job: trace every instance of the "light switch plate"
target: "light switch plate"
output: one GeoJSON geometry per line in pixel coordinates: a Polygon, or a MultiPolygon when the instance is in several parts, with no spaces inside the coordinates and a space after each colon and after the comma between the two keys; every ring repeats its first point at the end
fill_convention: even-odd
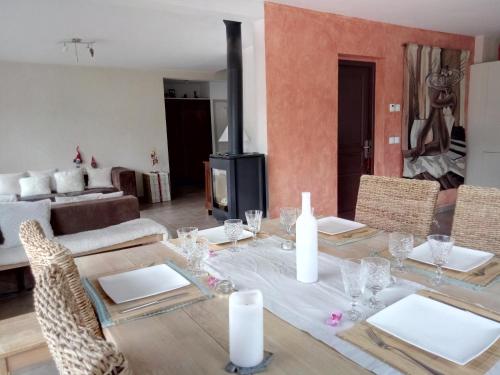
{"type": "Polygon", "coordinates": [[[393,144],[399,144],[400,142],[400,138],[399,136],[395,136],[394,138],[393,136],[393,144]]]}
{"type": "Polygon", "coordinates": [[[401,108],[401,105],[399,104],[390,104],[389,107],[389,111],[392,112],[400,112],[401,108]]]}

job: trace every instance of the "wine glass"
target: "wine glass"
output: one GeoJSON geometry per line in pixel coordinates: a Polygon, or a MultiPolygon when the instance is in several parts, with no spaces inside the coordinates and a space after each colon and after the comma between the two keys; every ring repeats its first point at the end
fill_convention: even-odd
{"type": "Polygon", "coordinates": [[[177,234],[180,241],[181,248],[184,255],[189,256],[191,249],[196,243],[198,235],[198,228],[194,227],[182,227],[177,230],[177,234]]]}
{"type": "Polygon", "coordinates": [[[224,221],[224,227],[225,233],[228,239],[232,242],[232,246],[229,250],[233,252],[238,252],[237,246],[237,242],[241,235],[243,230],[242,221],[241,219],[229,219],[224,221]]]}
{"type": "Polygon", "coordinates": [[[434,263],[437,267],[435,276],[432,280],[433,285],[437,286],[442,284],[442,277],[443,273],[442,266],[446,265],[449,259],[449,256],[452,250],[454,244],[454,240],[450,236],[444,235],[434,234],[436,235],[429,235],[427,238],[429,244],[433,259],[434,263]]]}
{"type": "Polygon", "coordinates": [[[352,307],[347,313],[348,318],[352,321],[359,321],[364,315],[358,310],[356,308],[358,301],[361,297],[363,295],[365,286],[363,281],[362,272],[362,268],[359,260],[355,259],[347,259],[341,262],[341,273],[345,292],[351,299],[352,307]]]}
{"type": "Polygon", "coordinates": [[[297,208],[291,207],[285,207],[280,209],[280,222],[285,229],[289,238],[282,242],[281,247],[284,250],[292,250],[294,246],[294,242],[291,239],[292,235],[291,233],[292,229],[295,224],[297,219],[297,215],[298,211],[297,208]]]}
{"type": "Polygon", "coordinates": [[[394,269],[400,272],[406,272],[406,269],[404,265],[404,260],[409,256],[413,249],[414,239],[412,234],[393,232],[389,234],[389,250],[391,254],[396,260],[396,265],[394,269]]]}
{"type": "Polygon", "coordinates": [[[372,295],[369,301],[369,307],[374,310],[379,310],[385,307],[385,304],[377,298],[377,294],[389,285],[391,280],[390,273],[390,261],[386,259],[378,257],[369,257],[361,259],[362,273],[362,277],[364,282],[365,288],[369,289],[372,293],[372,295]]]}
{"type": "Polygon", "coordinates": [[[251,246],[256,246],[257,240],[257,234],[260,230],[261,226],[262,216],[263,212],[260,210],[249,210],[245,211],[246,220],[247,220],[248,227],[252,233],[252,239],[251,246]]]}

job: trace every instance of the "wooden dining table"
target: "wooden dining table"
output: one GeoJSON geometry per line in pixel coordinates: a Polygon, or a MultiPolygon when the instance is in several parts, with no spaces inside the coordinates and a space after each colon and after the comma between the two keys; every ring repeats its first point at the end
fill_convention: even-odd
{"type": "MultiPolygon", "coordinates": [[[[228,326],[228,298],[224,295],[217,295],[213,298],[192,304],[170,312],[129,321],[108,327],[103,330],[107,340],[115,343],[119,350],[123,352],[135,374],[224,374],[224,368],[229,359],[228,326]]],[[[351,361],[330,347],[265,310],[264,315],[265,349],[275,354],[266,372],[270,374],[367,374],[371,372],[351,361]]],[[[106,274],[117,273],[136,268],[144,267],[153,263],[159,264],[169,260],[181,266],[185,264],[185,259],[163,243],[154,244],[83,257],[75,259],[82,277],[93,278],[106,274]]],[[[341,258],[361,258],[387,249],[387,233],[381,232],[369,238],[341,245],[333,245],[320,239],[319,250],[341,258]]],[[[478,290],[447,284],[433,288],[448,295],[480,305],[493,311],[500,312],[500,283],[494,282],[488,286],[478,290]]],[[[285,235],[276,219],[263,221],[261,236],[277,235],[282,237],[285,235]]],[[[429,276],[408,272],[401,275],[397,275],[430,287],[429,276]]]]}

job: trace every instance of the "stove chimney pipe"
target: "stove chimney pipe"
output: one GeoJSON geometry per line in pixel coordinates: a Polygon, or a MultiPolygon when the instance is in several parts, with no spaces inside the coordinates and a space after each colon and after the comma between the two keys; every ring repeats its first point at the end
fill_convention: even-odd
{"type": "Polygon", "coordinates": [[[241,22],[232,21],[228,20],[224,20],[226,28],[227,50],[227,84],[228,106],[228,130],[229,154],[243,154],[243,102],[242,79],[242,53],[241,30],[241,22]]]}

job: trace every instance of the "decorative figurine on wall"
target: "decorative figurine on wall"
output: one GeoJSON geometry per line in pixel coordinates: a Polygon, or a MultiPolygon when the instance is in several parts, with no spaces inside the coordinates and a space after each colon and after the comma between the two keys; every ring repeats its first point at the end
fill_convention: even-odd
{"type": "Polygon", "coordinates": [[[73,161],[78,169],[80,167],[83,162],[83,161],[80,150],[79,146],[77,145],[76,149],[77,153],[73,161]]]}
{"type": "Polygon", "coordinates": [[[150,155],[150,159],[152,164],[153,170],[154,171],[158,170],[156,166],[159,164],[158,156],[156,152],[156,150],[153,150],[150,155]]]}
{"type": "Polygon", "coordinates": [[[95,156],[92,156],[91,163],[91,167],[93,168],[97,168],[97,163],[95,158],[93,157],[95,156]]]}

